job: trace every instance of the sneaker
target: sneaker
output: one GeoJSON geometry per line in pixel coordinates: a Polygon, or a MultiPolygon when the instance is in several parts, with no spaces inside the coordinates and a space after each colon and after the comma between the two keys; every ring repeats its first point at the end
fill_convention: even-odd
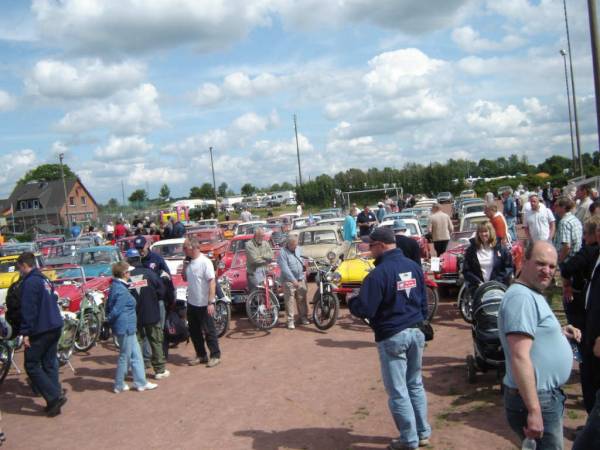
{"type": "Polygon", "coordinates": [[[157,373],[154,376],[155,379],[158,380],[166,378],[170,376],[170,371],[165,369],[163,372],[157,373]]]}
{"type": "Polygon", "coordinates": [[[392,440],[388,446],[388,450],[415,450],[419,447],[411,447],[401,442],[400,438],[396,438],[392,440]]]}
{"type": "Polygon", "coordinates": [[[291,330],[295,329],[295,326],[293,321],[291,321],[287,323],[287,329],[291,330]]]}
{"type": "Polygon", "coordinates": [[[60,414],[61,414],[61,408],[67,401],[67,397],[63,396],[61,396],[51,404],[47,406],[49,407],[46,409],[47,417],[54,417],[60,414]]]}
{"type": "Polygon", "coordinates": [[[149,382],[148,382],[143,386],[134,388],[136,389],[136,390],[141,392],[144,391],[149,390],[153,390],[157,388],[158,386],[157,384],[149,382]]]}
{"type": "Polygon", "coordinates": [[[196,357],[188,362],[189,367],[190,366],[194,366],[208,363],[208,357],[204,357],[200,358],[201,357],[196,357]]]}
{"type": "Polygon", "coordinates": [[[130,390],[130,388],[128,384],[124,384],[122,388],[121,389],[115,388],[113,390],[115,394],[122,393],[120,392],[125,392],[130,390]]]}
{"type": "Polygon", "coordinates": [[[303,318],[301,321],[301,324],[304,325],[309,325],[311,323],[307,318],[303,318]]]}
{"type": "Polygon", "coordinates": [[[422,438],[424,439],[419,439],[419,447],[425,447],[431,444],[429,438],[422,438]]]}
{"type": "Polygon", "coordinates": [[[206,365],[209,368],[217,366],[219,363],[220,365],[220,358],[210,358],[210,359],[206,365]]]}

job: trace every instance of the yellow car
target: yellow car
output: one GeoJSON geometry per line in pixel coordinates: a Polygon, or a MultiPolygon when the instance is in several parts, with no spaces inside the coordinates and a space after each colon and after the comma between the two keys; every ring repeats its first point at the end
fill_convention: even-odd
{"type": "MultiPolygon", "coordinates": [[[[17,270],[16,263],[19,255],[11,255],[0,257],[0,304],[4,304],[8,288],[19,278],[19,271],[17,270]]],[[[53,280],[56,276],[55,271],[50,269],[43,269],[43,262],[40,254],[35,254],[36,262],[36,267],[42,270],[42,271],[49,279],[53,280]]]]}
{"type": "Polygon", "coordinates": [[[353,242],[335,272],[340,274],[341,278],[338,283],[338,287],[345,288],[351,288],[358,291],[364,279],[367,275],[374,267],[374,262],[368,249],[368,244],[360,242],[353,242]]]}

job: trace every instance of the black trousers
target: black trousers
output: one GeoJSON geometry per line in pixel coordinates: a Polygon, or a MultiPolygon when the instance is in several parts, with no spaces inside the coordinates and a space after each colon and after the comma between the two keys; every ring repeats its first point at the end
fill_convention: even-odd
{"type": "Polygon", "coordinates": [[[580,365],[580,371],[582,390],[585,408],[588,414],[591,412],[596,400],[596,394],[600,389],[600,370],[596,367],[598,363],[598,359],[594,357],[591,351],[585,351],[581,354],[583,359],[580,365]]]}
{"type": "Polygon", "coordinates": [[[434,248],[438,257],[439,257],[445,252],[449,242],[448,240],[444,240],[440,241],[435,241],[433,242],[434,246],[434,248]]]}
{"type": "Polygon", "coordinates": [[[207,357],[207,353],[205,343],[210,353],[210,358],[220,358],[220,352],[217,335],[213,318],[208,312],[208,306],[198,307],[188,303],[187,308],[187,312],[188,326],[190,334],[196,353],[199,358],[203,358],[207,357]]]}
{"type": "Polygon", "coordinates": [[[35,390],[41,394],[48,404],[57,400],[62,395],[62,389],[59,380],[59,365],[57,357],[57,349],[59,340],[61,336],[62,328],[58,328],[33,336],[29,337],[30,347],[25,350],[25,368],[35,390]]]}

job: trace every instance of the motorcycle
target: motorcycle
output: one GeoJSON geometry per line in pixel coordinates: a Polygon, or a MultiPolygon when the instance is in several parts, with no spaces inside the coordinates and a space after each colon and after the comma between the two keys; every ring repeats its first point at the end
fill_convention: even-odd
{"type": "Polygon", "coordinates": [[[320,330],[326,330],[334,326],[338,318],[339,312],[339,299],[337,293],[346,293],[347,290],[339,289],[337,285],[341,279],[341,275],[335,271],[339,265],[335,264],[336,254],[328,255],[329,264],[321,263],[314,260],[308,260],[316,270],[315,281],[318,287],[312,299],[313,309],[313,320],[316,327],[320,330]]]}
{"type": "Polygon", "coordinates": [[[79,327],[79,320],[77,314],[67,311],[62,310],[61,315],[63,318],[63,326],[58,344],[57,355],[60,367],[68,364],[72,371],[76,372],[70,362],[70,358],[74,350],[75,346],[76,338],[79,327]]]}
{"type": "Polygon", "coordinates": [[[217,292],[217,297],[215,305],[215,312],[213,317],[218,338],[221,337],[228,331],[231,317],[231,287],[229,279],[226,277],[222,277],[218,279],[217,292]]]}
{"type": "MultiPolygon", "coordinates": [[[[70,320],[76,320],[76,330],[74,340],[74,348],[76,351],[83,352],[87,351],[93,347],[99,339],[105,319],[104,304],[104,296],[101,292],[95,291],[86,292],[81,302],[79,311],[73,314],[75,319],[69,315],[63,315],[63,318],[67,318],[70,320]]],[[[69,304],[68,299],[64,299],[60,305],[66,314],[69,304]]]]}
{"type": "Polygon", "coordinates": [[[429,261],[425,261],[422,263],[423,275],[424,273],[425,286],[427,301],[428,313],[426,319],[429,323],[432,321],[437,310],[439,302],[439,287],[437,283],[434,278],[434,274],[431,270],[429,261]]]}

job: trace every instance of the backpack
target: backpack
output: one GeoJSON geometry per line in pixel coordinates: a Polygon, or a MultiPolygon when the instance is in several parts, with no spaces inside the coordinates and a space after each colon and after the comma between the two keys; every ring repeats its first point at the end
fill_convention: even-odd
{"type": "Polygon", "coordinates": [[[187,325],[185,321],[176,310],[171,310],[167,315],[165,322],[165,337],[167,341],[171,344],[177,344],[189,340],[189,331],[187,325]]]}
{"type": "Polygon", "coordinates": [[[6,321],[12,326],[12,332],[8,339],[13,339],[19,334],[21,325],[21,289],[22,279],[20,278],[12,284],[8,289],[5,302],[6,309],[5,316],[6,321]]]}

